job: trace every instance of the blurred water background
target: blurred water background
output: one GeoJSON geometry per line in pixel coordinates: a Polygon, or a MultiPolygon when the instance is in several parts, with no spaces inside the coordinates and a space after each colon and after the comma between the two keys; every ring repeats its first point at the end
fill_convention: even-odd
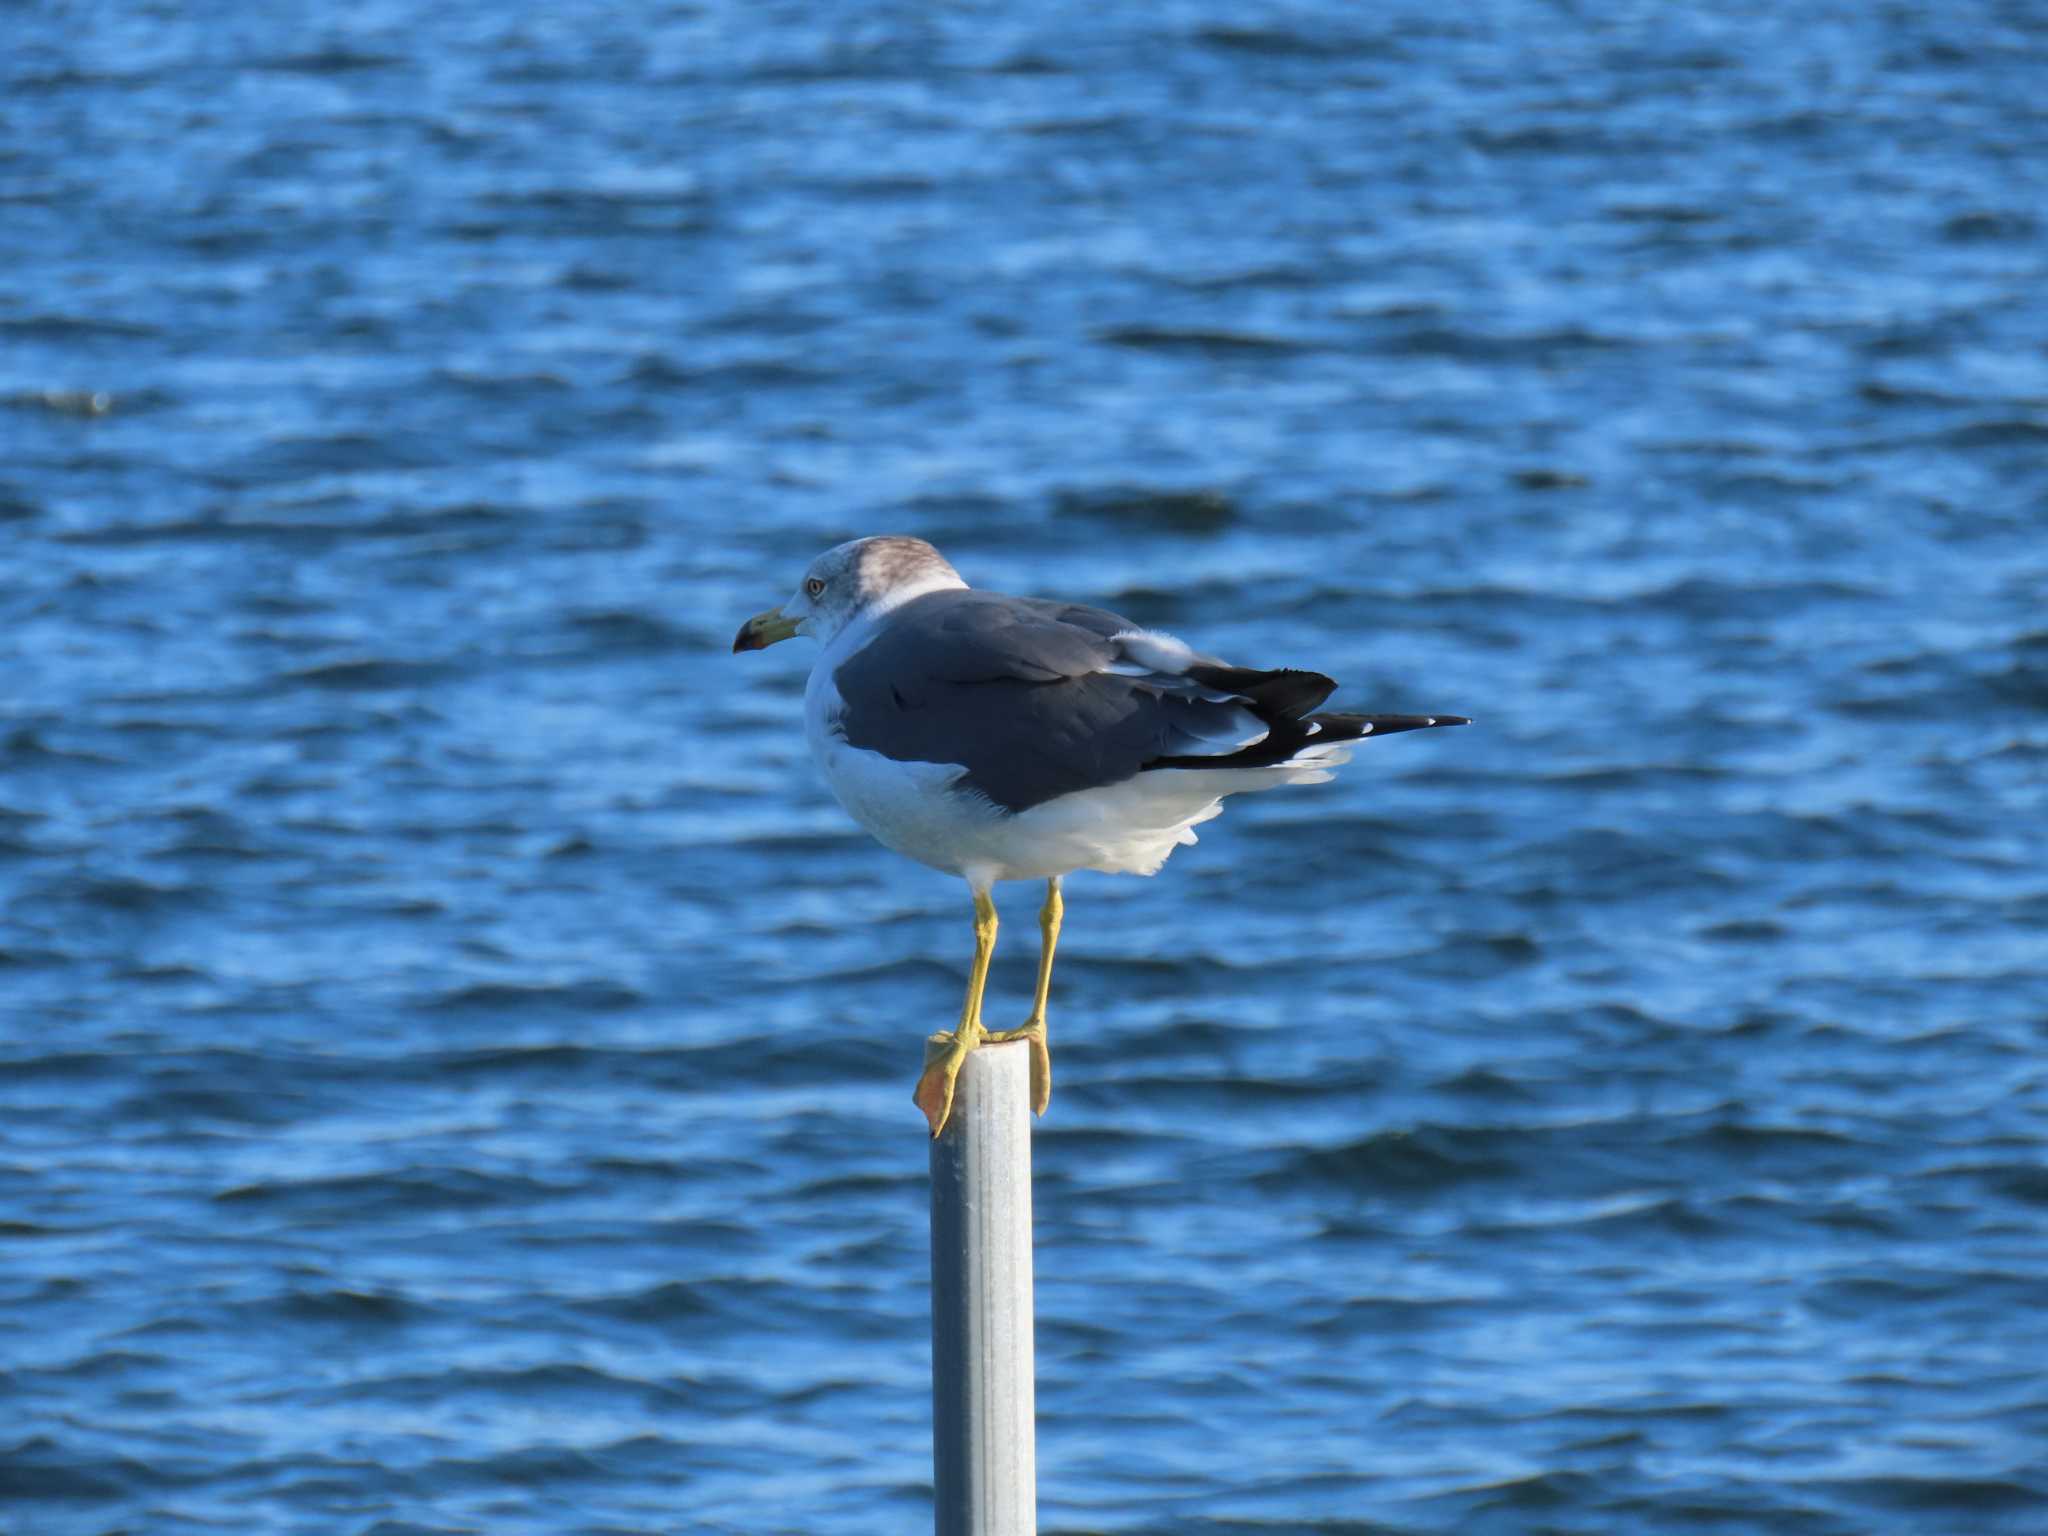
{"type": "MultiPolygon", "coordinates": [[[[732,659],[729,638],[831,542],[867,531],[929,536],[979,585],[1101,602],[1243,662],[1328,670],[1344,707],[1466,712],[1472,729],[1369,746],[1336,785],[1240,801],[1155,881],[1076,877],[1052,1018],[1058,1089],[1037,1141],[1042,1515],[1047,1532],[2036,1533],[2048,1528],[2048,849],[2048,13],[2039,4],[982,4],[27,4],[0,15],[0,1528],[11,1533],[899,1533],[929,1520],[924,1144],[908,1094],[925,1030],[951,1022],[970,945],[964,888],[870,845],[823,794],[801,747],[802,643],[732,659]]],[[[1025,1012],[1037,891],[1008,886],[992,1019],[1025,1012]]]]}

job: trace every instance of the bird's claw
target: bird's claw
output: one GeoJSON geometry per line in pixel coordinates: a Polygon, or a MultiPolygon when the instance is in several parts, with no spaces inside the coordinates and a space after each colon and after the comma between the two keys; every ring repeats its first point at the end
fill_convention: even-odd
{"type": "Polygon", "coordinates": [[[927,1036],[924,1066],[913,1093],[913,1100],[926,1117],[933,1139],[940,1135],[949,1117],[955,1093],[958,1075],[967,1055],[979,1041],[979,1037],[964,1037],[960,1032],[943,1032],[927,1036]]]}
{"type": "Polygon", "coordinates": [[[1030,1046],[1030,1079],[1031,1107],[1035,1115],[1042,1116],[1049,1105],[1051,1086],[1051,1070],[1046,1023],[1039,1017],[1016,1029],[987,1035],[987,1043],[1003,1043],[1022,1040],[1030,1046]]]}

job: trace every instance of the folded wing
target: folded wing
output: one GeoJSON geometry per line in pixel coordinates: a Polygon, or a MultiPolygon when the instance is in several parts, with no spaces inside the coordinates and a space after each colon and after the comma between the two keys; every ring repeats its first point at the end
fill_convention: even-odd
{"type": "Polygon", "coordinates": [[[1287,762],[1301,751],[1372,734],[1463,722],[1451,717],[1312,714],[1336,685],[1321,674],[1291,669],[1269,671],[1232,667],[1102,609],[962,589],[927,594],[894,611],[872,641],[839,666],[833,678],[841,704],[834,725],[849,744],[901,761],[958,764],[964,785],[1013,814],[1078,791],[1121,782],[1141,772],[1193,768],[1256,768],[1287,762]]]}

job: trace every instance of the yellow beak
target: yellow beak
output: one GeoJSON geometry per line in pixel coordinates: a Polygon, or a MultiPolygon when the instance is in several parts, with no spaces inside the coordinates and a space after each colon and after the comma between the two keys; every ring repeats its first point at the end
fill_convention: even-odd
{"type": "Polygon", "coordinates": [[[739,630],[733,645],[733,653],[762,649],[796,635],[798,621],[786,618],[778,607],[751,617],[739,630]]]}

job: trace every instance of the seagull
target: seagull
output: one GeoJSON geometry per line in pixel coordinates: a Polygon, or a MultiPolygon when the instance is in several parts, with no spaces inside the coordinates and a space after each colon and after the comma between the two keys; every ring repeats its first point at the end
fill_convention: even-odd
{"type": "Polygon", "coordinates": [[[929,542],[883,535],[839,544],[812,561],[792,599],[745,621],[732,645],[737,654],[805,634],[822,645],[805,688],[806,740],[827,784],[848,814],[887,848],[967,881],[974,907],[975,953],[957,1028],[930,1036],[913,1098],[936,1138],[946,1125],[962,1063],[979,1044],[1020,1040],[1029,1044],[1032,1109],[1043,1115],[1052,1089],[1045,1009],[1063,913],[1062,876],[1077,870],[1150,875],[1235,793],[1327,781],[1361,738],[1470,722],[1454,715],[1315,713],[1337,684],[1312,670],[1238,668],[1098,607],[972,589],[929,542]],[[1034,1006],[1021,1028],[992,1033],[982,1026],[982,999],[999,923],[990,888],[999,880],[1045,880],[1034,1006]]]}

